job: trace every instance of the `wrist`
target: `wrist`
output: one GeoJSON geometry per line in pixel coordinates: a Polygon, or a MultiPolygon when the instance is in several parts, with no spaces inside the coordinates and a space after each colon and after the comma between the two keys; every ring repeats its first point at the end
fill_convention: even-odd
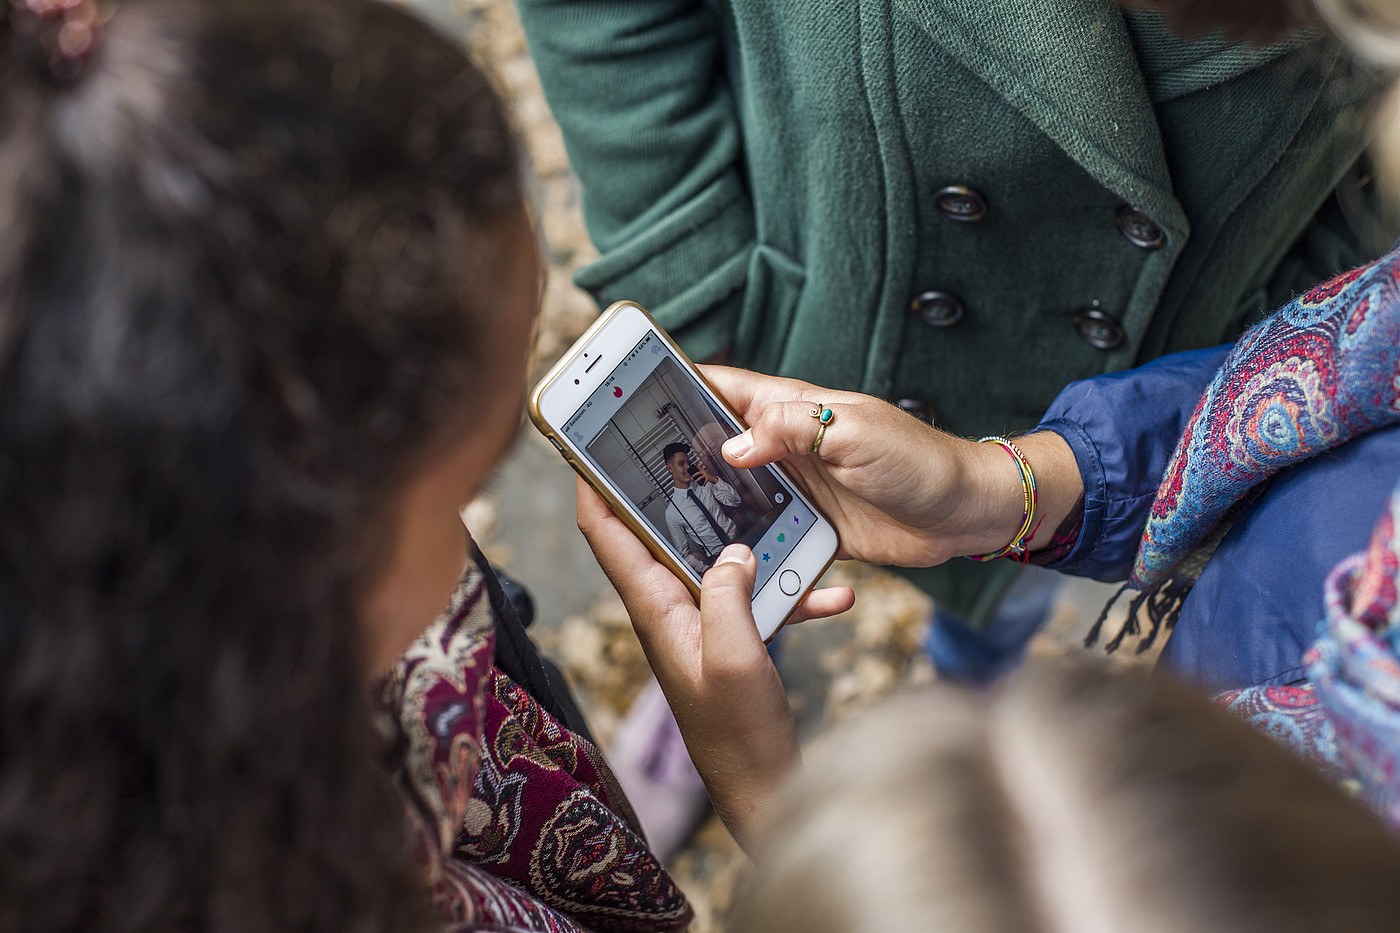
{"type": "Polygon", "coordinates": [[[774,720],[752,733],[727,726],[721,735],[686,737],[687,748],[708,792],[715,810],[736,842],[748,852],[761,830],[772,801],[795,768],[800,767],[802,760],[795,724],[789,709],[787,716],[775,716],[774,720]]]}
{"type": "Polygon", "coordinates": [[[1017,442],[1036,471],[1039,500],[1038,516],[1027,542],[1029,552],[1041,550],[1050,544],[1056,532],[1083,493],[1083,483],[1073,451],[1061,436],[1051,431],[1039,431],[1022,438],[1017,442]]]}
{"type": "Polygon", "coordinates": [[[1018,463],[1000,444],[965,441],[961,457],[962,489],[956,526],[960,531],[955,540],[955,554],[968,555],[993,553],[1006,547],[1016,536],[1025,516],[1024,484],[1018,463]]]}
{"type": "Polygon", "coordinates": [[[735,841],[747,852],[751,853],[755,840],[761,837],[768,816],[771,811],[773,802],[793,772],[801,767],[802,761],[800,752],[794,748],[791,756],[784,761],[781,767],[758,768],[751,764],[748,779],[740,785],[715,783],[706,779],[706,786],[714,809],[735,841]]]}
{"type": "MultiPolygon", "coordinates": [[[[1025,515],[1025,482],[1018,462],[1001,444],[965,441],[960,453],[961,497],[954,541],[956,555],[993,554],[1009,545],[1020,531],[1025,515]]],[[[1018,437],[1013,441],[1035,476],[1036,508],[1024,541],[1028,552],[1045,548],[1082,493],[1082,482],[1072,450],[1059,435],[1046,431],[1018,437]]]]}

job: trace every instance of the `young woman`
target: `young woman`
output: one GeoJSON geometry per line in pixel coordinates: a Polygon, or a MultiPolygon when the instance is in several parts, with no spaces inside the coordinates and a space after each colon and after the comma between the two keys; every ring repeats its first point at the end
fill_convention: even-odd
{"type": "Polygon", "coordinates": [[[688,923],[689,905],[646,846],[602,758],[539,664],[488,567],[470,557],[457,509],[473,495],[518,428],[540,273],[508,123],[484,76],[450,43],[403,10],[376,0],[3,0],[0,24],[0,929],[58,931],[402,931],[439,928],[673,930],[688,923]]]}

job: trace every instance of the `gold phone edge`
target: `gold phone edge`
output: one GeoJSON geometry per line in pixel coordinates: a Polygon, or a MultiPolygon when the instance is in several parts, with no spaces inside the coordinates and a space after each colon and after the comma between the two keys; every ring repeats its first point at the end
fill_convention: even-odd
{"type": "MultiPolygon", "coordinates": [[[[587,463],[571,454],[565,444],[562,451],[566,462],[586,483],[606,501],[610,509],[647,548],[652,555],[678,577],[698,603],[701,590],[690,575],[654,537],[652,531],[640,522],[587,463]]],[[[543,417],[540,407],[543,392],[557,379],[595,335],[624,307],[641,311],[675,352],[681,353],[665,332],[642,306],[632,301],[622,300],[611,303],[536,384],[530,393],[527,409],[530,420],[545,437],[563,445],[563,441],[543,417]]],[[[682,352],[681,359],[690,360],[682,352]]]]}
{"type": "MultiPolygon", "coordinates": [[[[619,300],[610,304],[536,384],[529,394],[528,414],[531,421],[546,438],[563,443],[551,426],[546,422],[540,410],[542,393],[568,366],[582,349],[613,315],[626,307],[641,312],[672,352],[685,363],[729,416],[746,431],[749,426],[706,378],[698,367],[641,304],[630,300],[619,300]]],[[[690,575],[654,537],[653,532],[633,516],[630,509],[619,500],[589,465],[567,453],[565,446],[565,460],[608,504],[613,513],[640,539],[654,556],[684,583],[698,603],[701,591],[690,575]]],[[[833,522],[813,504],[804,489],[803,494],[808,506],[830,526],[836,538],[836,547],[793,605],[793,609],[764,641],[771,642],[834,563],[840,548],[840,535],[833,522]]],[[[800,488],[786,470],[779,470],[787,481],[800,488]]]]}

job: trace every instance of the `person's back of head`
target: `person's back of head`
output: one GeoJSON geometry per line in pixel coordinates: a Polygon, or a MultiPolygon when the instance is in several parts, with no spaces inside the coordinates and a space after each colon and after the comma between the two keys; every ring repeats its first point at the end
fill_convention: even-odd
{"type": "Polygon", "coordinates": [[[372,0],[129,0],[116,4],[4,0],[0,15],[0,930],[414,930],[426,914],[400,801],[371,759],[383,745],[372,726],[355,615],[357,589],[382,555],[374,524],[390,487],[429,442],[446,407],[472,389],[495,304],[501,226],[519,220],[521,198],[514,146],[498,99],[459,48],[404,11],[372,0]]]}
{"type": "Polygon", "coordinates": [[[776,807],[731,929],[764,933],[923,929],[957,933],[1183,933],[1187,931],[1392,930],[1400,927],[1400,846],[1379,822],[1288,752],[1193,694],[1161,679],[1114,674],[1095,668],[1030,668],[987,696],[938,687],[904,696],[840,727],[826,738],[776,807]]]}

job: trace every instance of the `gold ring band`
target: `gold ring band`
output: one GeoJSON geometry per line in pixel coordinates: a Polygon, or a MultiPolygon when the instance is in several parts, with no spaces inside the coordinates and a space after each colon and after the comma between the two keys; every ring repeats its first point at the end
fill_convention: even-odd
{"type": "Polygon", "coordinates": [[[817,420],[819,424],[818,429],[811,448],[812,453],[818,453],[827,428],[834,420],[834,411],[819,402],[810,412],[811,417],[817,420]]]}

